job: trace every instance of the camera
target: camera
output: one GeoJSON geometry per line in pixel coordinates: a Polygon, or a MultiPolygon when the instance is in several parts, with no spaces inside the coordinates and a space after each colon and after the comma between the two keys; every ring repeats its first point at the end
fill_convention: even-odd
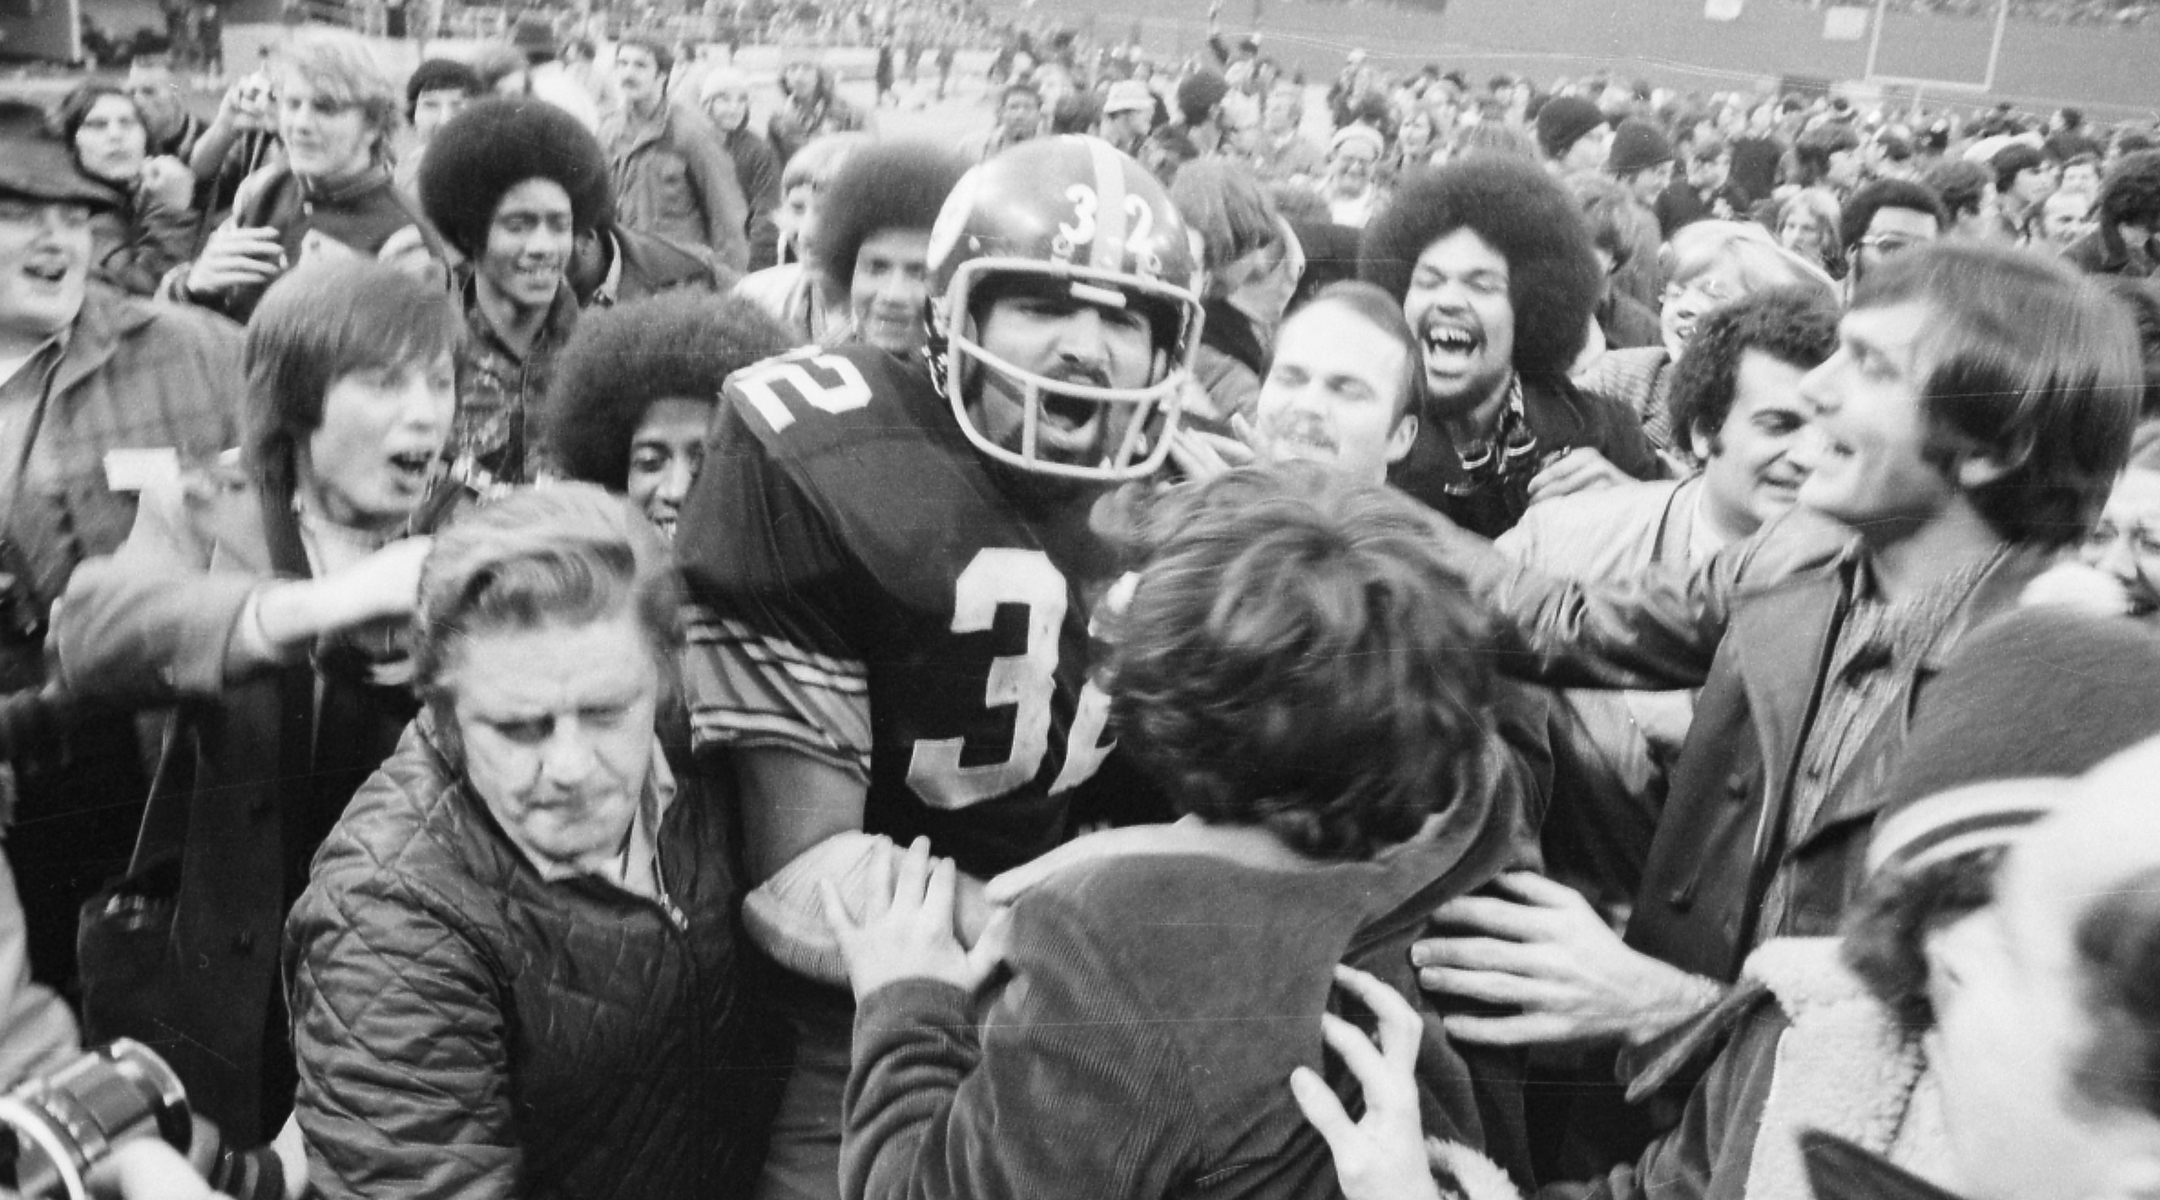
{"type": "Polygon", "coordinates": [[[123,1144],[145,1137],[161,1138],[185,1155],[194,1140],[194,1123],[180,1079],[160,1057],[138,1042],[122,1039],[89,1052],[51,1075],[22,1083],[0,1099],[0,1189],[12,1189],[27,1200],[90,1200],[86,1179],[92,1168],[123,1144]]]}

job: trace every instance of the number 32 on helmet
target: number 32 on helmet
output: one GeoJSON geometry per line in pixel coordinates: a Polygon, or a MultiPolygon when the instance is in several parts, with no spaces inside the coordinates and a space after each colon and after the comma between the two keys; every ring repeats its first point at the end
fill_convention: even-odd
{"type": "Polygon", "coordinates": [[[968,172],[948,198],[931,233],[929,252],[937,341],[946,393],[963,432],[978,450],[995,460],[1032,471],[1083,479],[1119,480],[1143,477],[1161,467],[1177,420],[1180,397],[1200,337],[1199,254],[1193,237],[1160,184],[1138,163],[1097,138],[1065,136],[1026,141],[968,172]],[[1099,387],[1051,379],[1002,359],[981,346],[970,318],[977,297],[1014,281],[1052,282],[1069,288],[1074,298],[1125,306],[1146,315],[1152,328],[1155,365],[1148,383],[1138,388],[1099,387]],[[967,411],[967,381],[994,372],[1029,409],[1028,428],[1033,428],[1046,397],[1111,406],[1111,429],[1124,431],[1100,465],[1069,463],[1041,455],[1030,438],[1014,449],[986,436],[967,411]]]}

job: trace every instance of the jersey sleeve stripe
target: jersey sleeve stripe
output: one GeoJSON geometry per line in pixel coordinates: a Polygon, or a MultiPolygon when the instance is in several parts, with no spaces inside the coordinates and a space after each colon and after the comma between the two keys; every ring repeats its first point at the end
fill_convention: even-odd
{"type": "Polygon", "coordinates": [[[870,773],[869,755],[840,749],[827,744],[820,730],[804,722],[774,713],[727,712],[708,709],[694,712],[691,718],[692,744],[696,752],[719,747],[734,749],[777,748],[803,754],[867,780],[870,773]]]}
{"type": "Polygon", "coordinates": [[[860,664],[855,664],[855,676],[834,678],[781,661],[768,650],[772,638],[703,641],[685,646],[681,660],[683,683],[693,726],[693,748],[700,749],[718,745],[779,744],[867,775],[872,740],[869,699],[860,664]]]}
{"type": "Polygon", "coordinates": [[[805,684],[845,692],[867,692],[867,668],[859,661],[817,654],[793,642],[759,632],[737,620],[717,617],[705,611],[688,614],[686,622],[686,640],[690,645],[722,648],[761,664],[779,668],[805,684]]]}

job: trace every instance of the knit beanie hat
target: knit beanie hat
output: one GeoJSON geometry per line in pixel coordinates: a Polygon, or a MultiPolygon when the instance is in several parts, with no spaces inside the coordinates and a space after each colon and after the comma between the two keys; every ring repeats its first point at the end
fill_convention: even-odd
{"type": "Polygon", "coordinates": [[[1669,138],[1652,123],[1632,118],[1620,123],[1609,151],[1606,167],[1611,174],[1623,176],[1652,167],[1671,164],[1675,157],[1674,148],[1669,138]]]}
{"type": "Polygon", "coordinates": [[[1347,143],[1357,143],[1369,146],[1376,160],[1384,153],[1385,140],[1382,134],[1371,126],[1360,122],[1353,122],[1336,131],[1330,142],[1329,151],[1331,155],[1347,143]]]}
{"type": "Polygon", "coordinates": [[[1993,619],[1960,643],[1939,676],[1920,685],[1919,713],[1885,785],[1885,817],[1928,797],[1973,783],[2016,778],[2077,776],[2117,752],[2160,733],[2160,637],[2148,623],[2123,617],[2099,616],[2060,605],[2035,605],[1993,619]]]}
{"type": "Polygon", "coordinates": [[[1207,69],[1187,76],[1178,82],[1175,93],[1176,107],[1185,125],[1194,126],[1204,122],[1229,91],[1229,85],[1222,75],[1207,69]]]}
{"type": "Polygon", "coordinates": [[[1579,97],[1559,96],[1549,99],[1538,111],[1535,122],[1537,142],[1549,158],[1561,158],[1579,138],[1607,122],[1608,118],[1595,104],[1579,97]]]}

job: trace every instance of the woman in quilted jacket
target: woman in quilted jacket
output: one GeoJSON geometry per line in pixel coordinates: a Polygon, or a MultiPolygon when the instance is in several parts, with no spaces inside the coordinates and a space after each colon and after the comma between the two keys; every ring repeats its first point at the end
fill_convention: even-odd
{"type": "Polygon", "coordinates": [[[656,734],[681,636],[674,566],[664,538],[629,503],[588,484],[513,493],[441,533],[423,570],[415,627],[414,676],[426,706],[396,752],[358,793],[324,846],[286,929],[285,960],[300,1078],[296,1107],[312,1186],[328,1197],[636,1197],[640,1200],[741,1196],[760,1161],[766,1077],[746,1050],[747,1021],[735,950],[739,897],[726,839],[727,812],[690,771],[677,771],[656,734]]]}

